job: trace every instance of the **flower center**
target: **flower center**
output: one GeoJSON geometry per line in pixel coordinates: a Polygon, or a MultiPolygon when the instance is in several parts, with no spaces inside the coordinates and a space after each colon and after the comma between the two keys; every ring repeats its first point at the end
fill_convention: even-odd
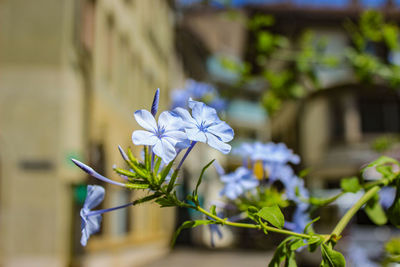
{"type": "Polygon", "coordinates": [[[162,138],[164,133],[165,133],[165,128],[163,127],[158,127],[158,129],[156,133],[156,136],[160,139],[162,138]]]}
{"type": "Polygon", "coordinates": [[[199,130],[203,132],[207,132],[208,125],[207,125],[206,121],[202,121],[199,127],[199,130]]]}

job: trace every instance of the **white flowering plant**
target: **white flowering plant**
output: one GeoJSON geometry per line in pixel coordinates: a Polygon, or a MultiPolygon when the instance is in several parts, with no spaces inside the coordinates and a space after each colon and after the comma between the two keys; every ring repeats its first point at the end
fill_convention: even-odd
{"type": "Polygon", "coordinates": [[[304,185],[303,179],[296,175],[291,166],[300,162],[300,158],[283,144],[267,143],[244,143],[231,152],[244,158],[243,164],[231,173],[226,173],[218,163],[213,160],[204,166],[191,193],[183,198],[177,197],[177,182],[181,175],[180,171],[186,159],[197,143],[202,142],[225,154],[230,153],[232,148],[228,143],[234,138],[234,131],[228,124],[220,119],[215,109],[203,103],[189,98],[187,104],[191,111],[181,107],[162,112],[156,121],[155,117],[158,111],[159,90],[157,90],[150,111],[140,109],[134,113],[135,119],[144,130],[135,130],[132,135],[133,145],[143,146],[143,159],[136,158],[129,147],[126,152],[119,146],[120,153],[128,168],[113,167],[119,180],[110,179],[103,176],[90,167],[75,159],[71,160],[80,168],[94,178],[130,190],[143,190],[147,192],[146,196],[116,207],[98,210],[93,210],[104,200],[105,189],[98,185],[88,185],[86,199],[80,213],[82,222],[82,230],[81,245],[86,246],[89,237],[100,229],[103,213],[147,202],[155,202],[161,207],[180,207],[194,210],[204,214],[204,219],[185,221],[177,230],[172,238],[172,245],[182,230],[208,224],[211,230],[213,240],[214,233],[221,237],[220,227],[235,227],[259,230],[268,236],[269,231],[287,236],[276,249],[269,266],[278,267],[283,263],[287,266],[296,266],[295,252],[306,246],[312,252],[320,248],[322,259],[321,266],[340,267],[346,264],[344,256],[334,249],[341,236],[343,231],[357,211],[363,208],[375,224],[386,224],[389,220],[395,227],[400,227],[400,173],[394,167],[400,165],[395,159],[383,156],[372,162],[362,170],[373,168],[381,174],[381,179],[371,182],[365,182],[361,176],[341,180],[342,191],[337,195],[326,199],[311,197],[304,185]],[[312,224],[320,218],[310,218],[311,207],[321,207],[331,203],[346,193],[354,193],[363,191],[363,196],[346,212],[330,233],[321,234],[314,231],[312,224]],[[215,167],[224,186],[220,193],[221,201],[207,209],[200,204],[198,191],[205,173],[211,165],[215,167]],[[388,210],[384,210],[379,201],[378,192],[384,187],[395,187],[396,195],[388,210]],[[286,219],[282,210],[289,206],[296,207],[291,220],[286,219]],[[224,208],[234,205],[237,215],[229,217],[224,216],[224,208]],[[277,189],[275,185],[278,181],[283,185],[283,189],[277,189]]]}

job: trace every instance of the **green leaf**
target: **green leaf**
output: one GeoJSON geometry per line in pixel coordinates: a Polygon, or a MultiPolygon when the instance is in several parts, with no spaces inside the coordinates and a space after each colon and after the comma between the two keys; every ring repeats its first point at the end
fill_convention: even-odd
{"type": "Polygon", "coordinates": [[[257,215],[271,224],[276,227],[282,229],[284,225],[284,217],[278,205],[274,205],[269,207],[264,207],[259,211],[258,211],[257,215]]]}
{"type": "Polygon", "coordinates": [[[308,249],[310,252],[314,252],[320,245],[323,241],[322,239],[316,236],[315,237],[313,236],[312,238],[308,239],[308,249]]]}
{"type": "Polygon", "coordinates": [[[364,174],[365,170],[371,167],[383,165],[390,164],[394,164],[399,165],[399,162],[396,160],[392,158],[386,156],[382,156],[368,164],[365,168],[362,169],[362,173],[364,174]]]}
{"type": "Polygon", "coordinates": [[[324,267],[344,267],[346,263],[345,260],[344,256],[339,252],[334,250],[329,246],[325,244],[322,244],[321,249],[322,254],[323,262],[321,265],[324,267]]]}
{"type": "Polygon", "coordinates": [[[284,260],[288,251],[287,247],[287,243],[296,238],[292,236],[290,236],[281,242],[281,243],[277,248],[268,266],[269,267],[280,267],[280,265],[284,260]]]}
{"type": "Polygon", "coordinates": [[[289,246],[290,250],[294,251],[306,245],[308,243],[305,243],[303,239],[299,238],[291,242],[289,246]]]}
{"type": "Polygon", "coordinates": [[[317,217],[314,219],[306,225],[304,229],[304,233],[307,233],[309,228],[310,228],[313,223],[317,222],[320,218],[321,217],[317,217]]]}
{"type": "Polygon", "coordinates": [[[202,176],[203,178],[204,173],[209,166],[216,160],[214,158],[213,160],[208,163],[208,164],[204,166],[199,177],[194,191],[193,192],[193,196],[197,196],[198,193],[198,189],[202,181],[202,176]]]}
{"type": "Polygon", "coordinates": [[[145,183],[141,184],[137,183],[137,184],[128,183],[124,186],[126,186],[126,188],[131,189],[147,189],[149,188],[149,184],[145,183]]]}
{"type": "Polygon", "coordinates": [[[323,241],[323,238],[317,235],[315,235],[308,239],[307,238],[308,249],[310,252],[314,252],[320,245],[323,241]]]}
{"type": "Polygon", "coordinates": [[[212,205],[210,209],[210,213],[216,216],[217,216],[216,209],[216,205],[212,205]]]}
{"type": "Polygon", "coordinates": [[[157,193],[141,198],[138,199],[133,202],[132,205],[136,205],[150,201],[159,197],[160,197],[160,194],[158,193],[157,193]]]}
{"type": "Polygon", "coordinates": [[[193,228],[198,226],[201,225],[215,224],[217,222],[210,220],[197,220],[193,221],[186,221],[178,228],[174,234],[171,242],[171,246],[174,246],[175,243],[177,238],[183,229],[193,228]]]}
{"type": "Polygon", "coordinates": [[[156,159],[153,173],[156,174],[157,174],[161,163],[161,158],[155,155],[155,159],[156,159]]]}
{"type": "Polygon", "coordinates": [[[146,170],[150,171],[151,167],[151,162],[150,155],[149,151],[148,146],[144,146],[145,163],[146,170]]]}
{"type": "Polygon", "coordinates": [[[295,258],[295,253],[293,251],[289,251],[286,256],[285,267],[297,267],[297,264],[295,258]]]}
{"type": "Polygon", "coordinates": [[[168,193],[171,192],[175,185],[175,182],[179,171],[177,168],[175,171],[174,169],[173,175],[172,173],[171,179],[168,184],[167,191],[168,193]]]}
{"type": "Polygon", "coordinates": [[[333,202],[343,195],[343,192],[340,193],[332,197],[325,199],[320,198],[312,197],[309,199],[309,203],[313,205],[320,206],[324,206],[329,204],[333,202]]]}
{"type": "Polygon", "coordinates": [[[114,168],[115,169],[113,170],[119,174],[124,175],[128,177],[132,177],[134,178],[141,177],[137,175],[137,174],[127,170],[119,168],[114,168]]]}
{"type": "Polygon", "coordinates": [[[360,185],[357,177],[349,177],[351,178],[346,178],[341,180],[341,187],[344,192],[356,193],[357,192],[361,189],[361,185],[360,185]]]}
{"type": "Polygon", "coordinates": [[[387,223],[387,217],[380,203],[379,202],[379,195],[375,194],[373,198],[368,201],[364,209],[371,221],[378,225],[383,225],[387,223]]]}
{"type": "Polygon", "coordinates": [[[170,171],[173,164],[174,160],[172,161],[165,167],[164,168],[161,172],[160,176],[159,185],[160,185],[164,182],[170,171]]]}
{"type": "Polygon", "coordinates": [[[253,206],[249,206],[247,209],[247,213],[249,218],[254,221],[258,222],[257,219],[257,217],[258,219],[257,214],[259,210],[255,207],[253,206]]]}
{"type": "Polygon", "coordinates": [[[307,169],[304,169],[300,171],[298,176],[301,178],[303,178],[309,174],[311,170],[310,168],[305,168],[307,169]]]}
{"type": "Polygon", "coordinates": [[[174,199],[169,197],[162,197],[164,198],[160,198],[156,200],[156,204],[157,203],[162,207],[168,207],[177,206],[177,200],[174,199]]]}

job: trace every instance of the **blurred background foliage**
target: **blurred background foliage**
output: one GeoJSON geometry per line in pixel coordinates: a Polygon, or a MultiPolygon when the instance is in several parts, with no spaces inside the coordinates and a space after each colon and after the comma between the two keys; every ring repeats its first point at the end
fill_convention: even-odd
{"type": "MultiPolygon", "coordinates": [[[[286,100],[299,100],[322,88],[316,71],[321,68],[340,68],[347,64],[351,66],[354,71],[359,82],[372,85],[377,84],[382,84],[396,89],[400,82],[400,66],[395,54],[399,51],[399,28],[395,23],[386,20],[380,12],[375,10],[368,10],[363,12],[358,21],[347,19],[343,25],[347,33],[351,43],[340,56],[327,53],[326,46],[328,40],[316,36],[312,30],[304,30],[297,39],[273,32],[272,28],[275,22],[274,16],[266,14],[257,14],[250,18],[246,25],[249,30],[254,37],[254,42],[249,44],[252,61],[238,62],[225,58],[221,58],[221,63],[224,67],[240,76],[240,80],[236,86],[239,87],[248,82],[262,79],[268,84],[261,100],[262,104],[269,114],[275,114],[282,106],[282,102],[286,100]],[[388,55],[384,61],[381,57],[383,53],[388,55]]],[[[231,10],[230,18],[236,19],[235,11],[231,10]]]]}

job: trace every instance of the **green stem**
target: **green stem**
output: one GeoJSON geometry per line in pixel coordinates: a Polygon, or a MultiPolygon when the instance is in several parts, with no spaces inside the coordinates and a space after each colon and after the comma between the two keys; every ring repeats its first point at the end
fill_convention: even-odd
{"type": "Polygon", "coordinates": [[[300,237],[306,239],[310,238],[310,236],[306,234],[302,234],[282,229],[280,229],[268,226],[261,222],[260,221],[261,225],[243,223],[239,223],[231,222],[214,215],[209,212],[198,206],[196,207],[192,206],[192,208],[193,208],[213,219],[216,221],[226,225],[237,227],[246,228],[259,229],[264,229],[271,232],[281,233],[282,234],[300,237]]]}
{"type": "Polygon", "coordinates": [[[340,235],[351,219],[361,207],[373,197],[381,188],[381,187],[377,185],[378,186],[374,186],[367,191],[356,203],[355,205],[351,207],[341,219],[338,223],[334,229],[331,234],[331,236],[339,237],[340,235]]]}
{"type": "Polygon", "coordinates": [[[268,231],[275,232],[288,235],[295,236],[305,239],[308,239],[312,236],[305,234],[303,234],[286,230],[282,229],[274,228],[269,226],[265,224],[260,220],[259,222],[263,229],[267,230],[268,231]]]}

